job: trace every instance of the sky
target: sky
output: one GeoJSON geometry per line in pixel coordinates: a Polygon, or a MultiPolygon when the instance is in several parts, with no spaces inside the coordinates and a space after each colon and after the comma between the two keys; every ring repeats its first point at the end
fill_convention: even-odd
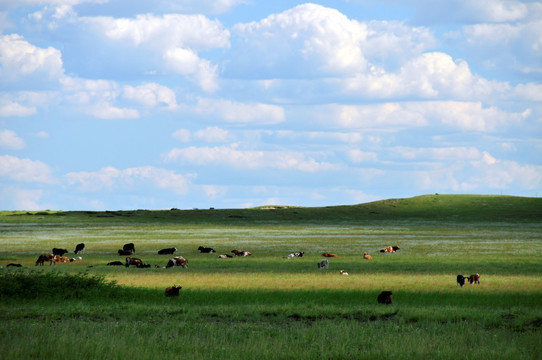
{"type": "Polygon", "coordinates": [[[347,205],[427,194],[488,194],[536,197],[542,195],[542,1],[492,0],[343,0],[306,2],[281,0],[0,0],[0,210],[93,210],[241,208],[269,205],[316,206],[347,205]]]}

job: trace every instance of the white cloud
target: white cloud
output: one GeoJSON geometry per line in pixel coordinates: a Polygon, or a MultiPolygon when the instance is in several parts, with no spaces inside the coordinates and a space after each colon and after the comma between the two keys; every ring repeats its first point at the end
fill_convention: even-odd
{"type": "Polygon", "coordinates": [[[0,147],[2,147],[10,149],[22,149],[26,146],[24,140],[19,137],[14,131],[9,130],[5,129],[7,130],[0,130],[0,147]]]}
{"type": "Polygon", "coordinates": [[[191,137],[191,133],[190,130],[184,129],[179,129],[172,134],[173,138],[174,138],[182,142],[190,142],[191,137]]]}
{"type": "Polygon", "coordinates": [[[229,47],[229,31],[224,29],[218,20],[211,20],[202,15],[167,14],[162,16],[157,16],[149,14],[139,15],[132,19],[128,18],[95,17],[84,18],[84,21],[94,25],[97,31],[104,33],[110,40],[124,43],[129,42],[135,47],[144,47],[148,50],[160,53],[166,66],[174,72],[193,80],[206,92],[212,92],[218,90],[217,73],[217,66],[199,56],[197,51],[229,47]]]}
{"type": "Polygon", "coordinates": [[[0,188],[0,201],[7,209],[9,204],[9,209],[20,210],[24,210],[31,211],[49,209],[53,207],[47,205],[43,205],[39,203],[44,194],[43,190],[36,190],[22,189],[14,187],[9,186],[7,187],[0,188]]]}
{"type": "Polygon", "coordinates": [[[193,78],[204,91],[209,92],[213,92],[218,89],[217,74],[217,66],[210,63],[212,62],[199,58],[196,52],[190,49],[176,48],[167,50],[164,54],[163,57],[167,66],[174,71],[188,78],[193,78]]]}
{"type": "Polygon", "coordinates": [[[96,104],[89,109],[89,113],[94,116],[101,119],[133,119],[139,117],[139,111],[135,109],[126,108],[122,108],[116,107],[111,104],[107,102],[102,102],[96,104]]]}
{"type": "Polygon", "coordinates": [[[122,169],[117,169],[113,167],[105,167],[96,172],[73,172],[65,175],[65,179],[69,185],[79,185],[85,191],[93,191],[108,190],[113,191],[120,188],[148,186],[148,182],[155,187],[161,189],[170,190],[179,195],[185,194],[188,190],[189,184],[189,180],[186,176],[164,169],[148,166],[144,167],[122,169]]]}
{"type": "Polygon", "coordinates": [[[206,142],[225,142],[231,140],[232,136],[230,132],[226,130],[222,129],[218,127],[208,127],[208,128],[194,132],[194,138],[202,140],[206,142]]]}
{"type": "Polygon", "coordinates": [[[51,184],[55,182],[52,175],[52,172],[48,165],[40,161],[35,161],[28,159],[20,159],[20,158],[8,155],[0,155],[0,177],[3,177],[22,182],[33,182],[51,184]]]}
{"type": "Polygon", "coordinates": [[[0,116],[5,117],[23,116],[27,116],[35,114],[37,110],[34,106],[30,107],[24,106],[17,102],[8,99],[0,98],[0,116]]]}
{"type": "Polygon", "coordinates": [[[50,78],[55,79],[63,75],[64,71],[60,51],[52,47],[45,48],[40,48],[29,43],[20,35],[14,34],[9,35],[0,35],[0,76],[5,80],[15,81],[21,77],[31,75],[37,73],[44,74],[50,78]]]}
{"type": "Polygon", "coordinates": [[[273,124],[279,123],[285,120],[285,110],[280,106],[268,104],[256,103],[243,103],[224,100],[220,100],[200,98],[196,105],[195,111],[200,113],[207,114],[217,115],[230,122],[248,123],[273,124]]]}
{"type": "Polygon", "coordinates": [[[377,161],[378,157],[377,153],[373,152],[367,152],[357,149],[352,149],[347,152],[347,155],[350,160],[355,163],[368,162],[373,162],[377,161]]]}
{"type": "Polygon", "coordinates": [[[335,105],[325,106],[321,109],[325,116],[332,119],[340,125],[347,128],[386,128],[390,131],[390,127],[419,127],[434,124],[440,124],[466,131],[493,131],[519,122],[525,115],[517,113],[508,113],[493,107],[484,108],[481,102],[442,101],[419,102],[387,103],[382,104],[358,106],[346,105],[335,105]]]}
{"type": "Polygon", "coordinates": [[[175,161],[179,160],[200,165],[213,164],[218,164],[231,166],[236,168],[251,169],[265,168],[282,169],[292,169],[307,172],[327,171],[337,169],[335,165],[329,163],[316,161],[314,158],[309,158],[303,153],[291,151],[267,151],[239,150],[236,144],[230,146],[177,148],[172,150],[165,155],[165,161],[175,161]]]}
{"type": "Polygon", "coordinates": [[[169,110],[174,110],[178,108],[175,93],[170,88],[154,83],[148,83],[135,87],[131,86],[124,86],[124,98],[135,101],[147,107],[153,108],[162,105],[160,104],[165,104],[169,110]]]}

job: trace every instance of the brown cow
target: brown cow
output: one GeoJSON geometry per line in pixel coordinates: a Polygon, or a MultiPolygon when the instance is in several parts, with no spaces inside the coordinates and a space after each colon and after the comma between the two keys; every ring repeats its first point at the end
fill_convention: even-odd
{"type": "Polygon", "coordinates": [[[182,286],[178,286],[174,285],[173,287],[169,287],[165,289],[165,296],[171,297],[174,296],[179,296],[179,292],[182,288],[182,286]]]}
{"type": "Polygon", "coordinates": [[[55,264],[55,256],[52,254],[43,254],[39,256],[35,264],[37,266],[38,264],[42,266],[43,266],[45,261],[49,261],[51,266],[55,264]]]}
{"type": "Polygon", "coordinates": [[[127,250],[119,249],[118,251],[118,255],[121,256],[132,255],[132,251],[131,250],[127,250]]]}
{"type": "Polygon", "coordinates": [[[338,258],[339,256],[339,255],[332,253],[326,253],[328,252],[322,254],[323,257],[329,257],[338,258]]]}
{"type": "Polygon", "coordinates": [[[167,265],[163,268],[168,268],[176,266],[181,266],[184,268],[188,268],[187,260],[183,257],[181,256],[180,256],[169,259],[167,265]]]}
{"type": "Polygon", "coordinates": [[[381,253],[393,253],[400,249],[400,247],[398,246],[389,246],[380,250],[381,253]]]}
{"type": "Polygon", "coordinates": [[[392,292],[390,291],[383,291],[378,295],[377,299],[378,303],[385,304],[391,304],[392,302],[392,292]]]}
{"type": "Polygon", "coordinates": [[[137,267],[142,267],[143,264],[141,259],[132,257],[126,257],[125,262],[125,266],[128,267],[131,265],[135,265],[137,267]]]}
{"type": "Polygon", "coordinates": [[[237,256],[248,256],[253,255],[250,252],[242,250],[238,250],[234,249],[235,250],[230,251],[237,256]]]}
{"type": "Polygon", "coordinates": [[[363,256],[364,259],[369,260],[373,258],[371,257],[373,256],[369,255],[366,251],[363,256]]]}
{"type": "Polygon", "coordinates": [[[340,269],[339,274],[342,275],[348,276],[349,275],[347,271],[343,270],[341,270],[340,269]]]}
{"type": "Polygon", "coordinates": [[[70,258],[69,258],[65,256],[59,256],[55,255],[54,257],[54,261],[57,262],[61,262],[66,263],[70,262],[70,258]]]}
{"type": "Polygon", "coordinates": [[[469,282],[471,285],[476,284],[480,284],[479,278],[480,280],[480,275],[478,273],[474,273],[476,274],[473,274],[467,278],[469,282]]]}

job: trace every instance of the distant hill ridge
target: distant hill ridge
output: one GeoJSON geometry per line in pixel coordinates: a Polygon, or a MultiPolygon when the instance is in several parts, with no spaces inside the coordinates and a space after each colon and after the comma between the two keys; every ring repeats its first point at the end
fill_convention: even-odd
{"type": "Polygon", "coordinates": [[[241,209],[226,209],[182,210],[174,208],[167,210],[92,211],[40,211],[36,212],[8,211],[0,212],[0,223],[18,221],[23,222],[40,220],[46,222],[82,221],[141,222],[194,223],[227,223],[240,224],[269,222],[334,224],[364,222],[374,220],[389,220],[416,219],[476,222],[529,221],[542,221],[542,198],[536,198],[496,195],[443,195],[435,194],[406,198],[390,199],[354,205],[315,207],[306,207],[279,205],[269,205],[260,207],[241,209]]]}

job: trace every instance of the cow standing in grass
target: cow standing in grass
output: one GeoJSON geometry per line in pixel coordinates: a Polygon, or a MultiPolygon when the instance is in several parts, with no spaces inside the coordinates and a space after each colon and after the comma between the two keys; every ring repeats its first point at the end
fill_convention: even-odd
{"type": "Polygon", "coordinates": [[[480,275],[478,273],[474,273],[476,274],[473,274],[467,278],[469,282],[471,285],[476,284],[480,284],[479,278],[480,280],[480,275]]]}
{"type": "Polygon", "coordinates": [[[39,256],[35,264],[36,266],[38,265],[43,266],[45,261],[49,261],[51,266],[55,264],[55,259],[54,261],[55,256],[52,254],[43,254],[39,256]]]}
{"type": "Polygon", "coordinates": [[[74,249],[74,254],[76,254],[80,253],[84,254],[85,244],[83,243],[79,243],[78,245],[77,243],[75,250],[74,249]]]}
{"type": "Polygon", "coordinates": [[[463,287],[465,284],[465,279],[466,279],[463,275],[459,274],[456,279],[457,283],[458,286],[463,287]]]}
{"type": "Polygon", "coordinates": [[[318,263],[318,268],[320,269],[324,268],[328,269],[329,267],[329,260],[327,259],[323,259],[319,262],[318,263]]]}
{"type": "Polygon", "coordinates": [[[377,299],[378,303],[385,304],[392,304],[392,292],[390,291],[383,291],[378,295],[377,299]]]}
{"type": "Polygon", "coordinates": [[[126,251],[131,251],[131,253],[135,253],[135,245],[132,243],[128,243],[124,245],[123,246],[123,250],[126,251]]]}
{"type": "Polygon", "coordinates": [[[181,266],[184,268],[188,268],[187,260],[183,257],[181,256],[180,256],[169,259],[167,265],[163,268],[168,268],[176,266],[181,266]]]}
{"type": "Polygon", "coordinates": [[[125,260],[125,267],[129,267],[130,265],[134,265],[137,267],[142,267],[143,264],[141,259],[133,257],[126,257],[125,260]]]}

